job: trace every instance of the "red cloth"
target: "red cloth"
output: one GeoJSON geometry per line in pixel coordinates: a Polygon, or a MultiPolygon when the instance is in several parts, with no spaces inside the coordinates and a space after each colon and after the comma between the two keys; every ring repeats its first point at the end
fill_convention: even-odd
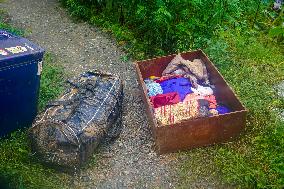
{"type": "Polygon", "coordinates": [[[163,76],[156,80],[154,81],[157,83],[162,83],[164,81],[171,79],[177,78],[181,78],[184,76],[178,75],[173,75],[169,76],[163,76]]]}
{"type": "Polygon", "coordinates": [[[206,100],[209,102],[209,108],[212,109],[216,109],[217,107],[217,103],[216,99],[214,95],[209,95],[211,96],[206,96],[205,99],[206,100]]]}
{"type": "Polygon", "coordinates": [[[173,92],[171,93],[161,94],[154,96],[150,97],[150,100],[152,104],[154,107],[155,108],[161,107],[162,106],[176,104],[180,102],[180,98],[178,93],[177,92],[173,92]]]}

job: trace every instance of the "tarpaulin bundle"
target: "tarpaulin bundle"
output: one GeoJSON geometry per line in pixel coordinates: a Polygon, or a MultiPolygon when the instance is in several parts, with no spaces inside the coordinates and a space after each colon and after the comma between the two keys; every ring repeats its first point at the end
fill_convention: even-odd
{"type": "Polygon", "coordinates": [[[71,86],[60,99],[49,103],[44,114],[37,119],[29,131],[33,150],[38,156],[44,162],[58,166],[67,167],[78,167],[87,161],[97,147],[104,139],[118,136],[121,129],[121,124],[123,92],[123,88],[122,81],[117,77],[107,73],[97,72],[87,72],[82,74],[77,78],[69,82],[71,86]]]}

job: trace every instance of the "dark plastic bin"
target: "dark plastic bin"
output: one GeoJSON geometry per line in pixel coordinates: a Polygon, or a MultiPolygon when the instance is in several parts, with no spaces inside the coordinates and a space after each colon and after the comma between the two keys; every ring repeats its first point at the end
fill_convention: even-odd
{"type": "Polygon", "coordinates": [[[6,135],[19,128],[29,126],[35,118],[37,111],[37,104],[40,82],[40,75],[41,73],[44,50],[26,39],[14,35],[0,29],[0,136],[6,135]]]}

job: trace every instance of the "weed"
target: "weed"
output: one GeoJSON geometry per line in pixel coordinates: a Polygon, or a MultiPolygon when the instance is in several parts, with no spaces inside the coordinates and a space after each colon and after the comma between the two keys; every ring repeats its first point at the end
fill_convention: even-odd
{"type": "MultiPolygon", "coordinates": [[[[23,130],[15,131],[7,138],[0,139],[0,188],[53,188],[66,188],[69,181],[70,176],[66,174],[57,172],[39,163],[38,159],[32,154],[27,133],[27,132],[24,128],[23,130]]],[[[56,62],[55,58],[51,53],[47,53],[44,58],[44,65],[41,80],[41,85],[39,99],[39,108],[41,111],[48,101],[56,97],[63,92],[64,71],[56,62]]],[[[4,29],[19,35],[24,35],[24,31],[15,28],[4,21],[5,11],[0,11],[0,29],[4,29]]]]}
{"type": "Polygon", "coordinates": [[[63,69],[58,63],[55,63],[55,58],[52,54],[48,53],[47,53],[44,58],[44,62],[42,75],[41,76],[41,84],[39,98],[39,110],[43,109],[47,103],[49,101],[56,98],[57,97],[63,92],[64,86],[64,76],[63,69]]]}
{"type": "MultiPolygon", "coordinates": [[[[21,35],[22,36],[24,35],[24,31],[20,29],[12,27],[9,23],[6,22],[6,20],[7,14],[5,10],[1,9],[0,10],[0,29],[3,29],[8,31],[17,35],[21,35]]],[[[1,4],[1,0],[0,2],[1,4]]]]}
{"type": "MultiPolygon", "coordinates": [[[[26,130],[21,130],[13,132],[10,137],[5,139],[0,139],[0,176],[8,183],[7,187],[12,188],[63,188],[66,186],[62,183],[67,183],[69,176],[62,173],[58,173],[51,169],[39,163],[36,157],[32,154],[26,130]]],[[[62,68],[54,62],[54,57],[49,53],[47,53],[44,59],[44,66],[42,74],[41,83],[39,103],[39,108],[41,111],[48,101],[56,97],[63,92],[63,78],[62,80],[63,73],[62,68]]]]}
{"type": "Polygon", "coordinates": [[[124,63],[125,62],[129,61],[129,57],[126,55],[122,56],[121,55],[121,59],[124,63]]]}
{"type": "MultiPolygon", "coordinates": [[[[251,27],[255,28],[259,28],[268,32],[272,27],[277,26],[279,28],[283,21],[282,13],[270,14],[266,9],[271,5],[272,1],[238,0],[223,0],[205,1],[195,0],[191,1],[185,0],[167,0],[156,0],[150,3],[148,1],[126,0],[113,1],[111,0],[90,0],[86,1],[72,0],[61,0],[65,6],[69,9],[72,15],[88,20],[92,23],[106,28],[114,34],[118,41],[124,43],[128,51],[134,58],[139,59],[159,55],[163,55],[178,51],[184,51],[204,47],[211,38],[218,35],[218,29],[223,29],[232,28],[244,31],[251,27]]],[[[271,33],[278,36],[281,31],[276,27],[271,33]]]]}
{"type": "Polygon", "coordinates": [[[273,109],[284,109],[284,100],[278,97],[272,86],[276,84],[284,79],[284,56],[281,48],[273,43],[266,43],[266,37],[262,36],[256,37],[249,35],[244,36],[237,33],[224,32],[222,37],[227,42],[228,48],[227,56],[216,56],[214,51],[212,51],[208,47],[208,52],[215,61],[219,62],[218,66],[221,72],[235,90],[249,111],[246,130],[245,134],[237,141],[231,144],[222,146],[217,150],[217,154],[215,160],[221,171],[224,175],[227,181],[240,184],[245,187],[264,188],[280,188],[284,186],[283,162],[284,150],[284,140],[283,123],[273,109]]]}
{"type": "Polygon", "coordinates": [[[186,187],[193,179],[204,178],[207,174],[217,178],[222,175],[223,181],[240,187],[251,188],[283,188],[284,184],[283,154],[284,150],[283,123],[275,113],[275,109],[284,109],[283,100],[277,96],[272,86],[284,79],[283,57],[283,11],[279,12],[270,11],[273,1],[236,0],[230,1],[224,0],[204,1],[196,0],[190,1],[186,0],[172,1],[158,0],[151,2],[122,0],[116,1],[106,0],[102,1],[96,0],[81,1],[77,0],[62,0],[73,15],[79,16],[93,24],[100,26],[115,36],[119,44],[123,45],[129,54],[136,59],[142,59],[154,56],[167,54],[178,51],[184,51],[199,48],[203,48],[219,69],[225,78],[236,92],[249,111],[246,130],[236,141],[212,147],[197,149],[183,154],[184,159],[180,164],[180,188],[186,187]],[[84,14],[78,10],[87,10],[84,14]]]}
{"type": "Polygon", "coordinates": [[[37,161],[31,152],[29,141],[27,137],[26,131],[16,131],[7,139],[0,139],[0,148],[1,152],[0,157],[0,173],[1,177],[5,180],[9,188],[64,188],[63,181],[68,179],[68,175],[56,173],[56,172],[44,166],[39,163],[36,163],[37,161]]]}

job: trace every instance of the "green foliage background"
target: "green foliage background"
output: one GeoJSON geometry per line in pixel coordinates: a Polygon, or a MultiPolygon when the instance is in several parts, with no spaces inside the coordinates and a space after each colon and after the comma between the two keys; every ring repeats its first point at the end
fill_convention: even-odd
{"type": "MultiPolygon", "coordinates": [[[[284,101],[276,93],[273,86],[284,79],[283,31],[283,9],[277,12],[270,9],[273,1],[269,0],[258,1],[254,0],[151,0],[61,0],[74,17],[86,20],[93,24],[101,27],[115,36],[119,44],[135,59],[142,59],[159,55],[163,55],[179,51],[203,48],[241,99],[249,111],[246,130],[236,141],[207,148],[201,148],[182,153],[183,160],[180,164],[178,175],[180,179],[180,188],[187,188],[194,178],[199,179],[211,174],[215,176],[221,174],[223,181],[240,188],[284,188],[284,123],[279,117],[280,110],[284,110],[284,101]]],[[[0,174],[9,180],[11,187],[18,188],[63,188],[65,184],[64,180],[68,180],[68,175],[60,174],[36,162],[31,153],[25,131],[13,133],[10,138],[0,140],[0,174]]],[[[62,77],[63,72],[52,55],[48,54],[43,72],[39,105],[41,109],[47,101],[57,96],[63,89],[62,77]]],[[[0,27],[21,35],[25,32],[14,28],[2,20],[3,11],[0,10],[0,27]]]]}
{"type": "Polygon", "coordinates": [[[90,21],[92,23],[108,28],[113,31],[119,41],[126,41],[128,49],[131,49],[131,54],[140,59],[146,56],[162,55],[178,51],[184,51],[190,49],[203,48],[212,37],[218,35],[219,30],[225,30],[229,28],[247,30],[247,28],[257,28],[276,36],[281,36],[281,25],[283,21],[283,13],[275,13],[266,9],[270,6],[272,1],[240,0],[214,0],[210,1],[206,0],[147,0],[143,1],[137,0],[61,0],[65,6],[69,8],[71,14],[90,21]]]}
{"type": "Polygon", "coordinates": [[[149,1],[131,0],[61,0],[64,6],[68,8],[72,16],[88,21],[93,24],[101,27],[115,36],[119,44],[135,59],[143,59],[159,55],[163,55],[179,51],[184,51],[202,48],[206,52],[241,99],[249,111],[246,130],[236,141],[208,148],[200,148],[181,154],[187,154],[179,166],[180,188],[186,188],[194,178],[203,178],[204,174],[217,176],[221,175],[224,181],[235,187],[248,188],[284,188],[284,124],[279,115],[280,111],[284,109],[283,98],[278,97],[273,86],[284,79],[284,71],[283,38],[284,34],[283,25],[284,20],[283,11],[273,11],[271,7],[274,1],[270,0],[156,0],[149,1]],[[213,167],[217,170],[210,170],[206,167],[213,167]]]}

